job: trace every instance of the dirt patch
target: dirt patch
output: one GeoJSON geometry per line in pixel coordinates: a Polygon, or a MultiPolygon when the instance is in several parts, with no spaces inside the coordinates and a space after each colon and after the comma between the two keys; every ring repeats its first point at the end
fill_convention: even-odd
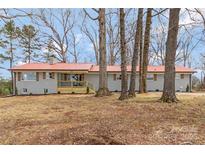
{"type": "Polygon", "coordinates": [[[100,144],[98,145],[111,144],[119,145],[128,144],[205,144],[205,97],[201,94],[193,95],[180,93],[176,95],[182,102],[175,104],[158,103],[157,101],[160,97],[162,93],[151,93],[140,95],[137,94],[136,98],[130,99],[122,102],[118,100],[119,94],[114,93],[112,96],[100,98],[97,98],[92,95],[57,95],[35,96],[23,96],[3,98],[0,99],[0,144],[100,144]]]}

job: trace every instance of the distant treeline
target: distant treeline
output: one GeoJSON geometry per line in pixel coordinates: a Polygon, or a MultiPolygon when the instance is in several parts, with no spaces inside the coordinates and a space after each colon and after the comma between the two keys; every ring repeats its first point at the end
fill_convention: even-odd
{"type": "Polygon", "coordinates": [[[10,80],[0,79],[0,96],[8,95],[11,94],[12,91],[11,86],[11,81],[10,80]]]}

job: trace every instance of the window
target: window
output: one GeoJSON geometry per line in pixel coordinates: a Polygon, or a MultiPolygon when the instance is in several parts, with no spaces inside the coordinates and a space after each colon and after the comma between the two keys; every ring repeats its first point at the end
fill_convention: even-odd
{"type": "Polygon", "coordinates": [[[49,72],[49,74],[47,71],[46,75],[46,79],[53,79],[53,73],[49,72]]]}
{"type": "Polygon", "coordinates": [[[22,80],[36,80],[36,72],[25,72],[23,73],[22,74],[22,80]]]}
{"type": "Polygon", "coordinates": [[[121,76],[120,74],[117,78],[117,80],[121,80],[121,76]]]}
{"type": "Polygon", "coordinates": [[[184,79],[184,74],[181,74],[180,77],[182,79],[184,79]]]}
{"type": "Polygon", "coordinates": [[[70,81],[71,79],[71,75],[67,74],[63,74],[62,76],[62,80],[65,81],[70,81]]]}
{"type": "MultiPolygon", "coordinates": [[[[121,80],[122,79],[122,75],[120,74],[121,75],[114,74],[113,79],[115,80],[121,80]],[[115,79],[115,78],[116,78],[117,79],[115,79]]],[[[129,75],[127,73],[127,79],[129,79],[129,75]]]]}
{"type": "Polygon", "coordinates": [[[116,80],[117,78],[116,74],[113,74],[113,80],[116,80]]]}
{"type": "Polygon", "coordinates": [[[48,93],[48,89],[44,88],[44,94],[47,94],[48,93]]]}
{"type": "Polygon", "coordinates": [[[54,79],[55,78],[54,75],[56,75],[52,72],[43,72],[43,79],[54,79]]]}
{"type": "Polygon", "coordinates": [[[154,77],[153,76],[155,75],[151,74],[147,74],[147,80],[153,80],[154,77]]]}
{"type": "Polygon", "coordinates": [[[157,74],[154,74],[154,81],[157,81],[157,74]]]}
{"type": "Polygon", "coordinates": [[[27,93],[27,88],[23,88],[23,93],[27,93]]]}
{"type": "Polygon", "coordinates": [[[43,79],[46,79],[46,72],[43,72],[43,79]]]}
{"type": "Polygon", "coordinates": [[[39,72],[36,72],[36,81],[39,81],[39,72]]]}

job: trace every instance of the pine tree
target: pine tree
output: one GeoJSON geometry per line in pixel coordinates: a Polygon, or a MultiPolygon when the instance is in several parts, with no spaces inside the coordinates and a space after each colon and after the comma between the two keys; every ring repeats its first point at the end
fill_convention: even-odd
{"type": "Polygon", "coordinates": [[[32,59],[33,58],[37,58],[38,56],[39,55],[35,53],[36,50],[40,50],[40,46],[41,47],[38,35],[38,31],[36,30],[34,26],[30,25],[24,25],[22,29],[19,33],[20,39],[20,45],[23,49],[24,53],[24,58],[25,62],[26,62],[30,63],[32,59]]]}
{"type": "MultiPolygon", "coordinates": [[[[19,28],[15,26],[15,24],[13,20],[10,20],[10,21],[6,23],[1,31],[2,32],[4,37],[1,42],[1,46],[6,49],[6,51],[1,53],[0,55],[0,59],[3,61],[9,61],[9,68],[12,68],[13,66],[14,61],[15,57],[15,54],[14,53],[16,44],[15,44],[16,42],[16,38],[17,40],[19,28]]],[[[12,90],[14,89],[13,84],[13,72],[11,72],[11,84],[12,90]]]]}

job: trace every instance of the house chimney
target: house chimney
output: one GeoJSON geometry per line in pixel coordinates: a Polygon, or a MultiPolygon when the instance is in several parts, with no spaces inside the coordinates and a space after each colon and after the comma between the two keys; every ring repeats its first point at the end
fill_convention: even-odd
{"type": "Polygon", "coordinates": [[[55,56],[53,55],[52,54],[49,58],[49,64],[52,65],[55,63],[55,56]]]}

